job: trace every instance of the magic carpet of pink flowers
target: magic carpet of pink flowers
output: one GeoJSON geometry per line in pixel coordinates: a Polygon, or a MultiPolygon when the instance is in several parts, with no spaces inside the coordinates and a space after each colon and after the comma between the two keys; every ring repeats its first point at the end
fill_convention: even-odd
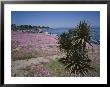
{"type": "MultiPolygon", "coordinates": [[[[12,30],[11,35],[11,57],[13,61],[20,60],[29,59],[34,58],[41,57],[45,58],[46,56],[50,56],[58,54],[58,50],[57,37],[53,35],[49,35],[44,33],[32,33],[14,32],[12,30]]],[[[27,71],[27,68],[29,73],[31,72],[32,75],[30,76],[38,77],[41,76],[39,77],[43,76],[42,77],[48,76],[52,76],[52,75],[48,69],[43,65],[42,64],[40,65],[30,65],[24,68],[26,69],[23,69],[27,71]]],[[[14,72],[13,76],[18,76],[19,78],[19,74],[15,73],[17,72],[12,71],[13,74],[14,72]]],[[[31,75],[25,75],[21,74],[24,76],[29,76],[31,75]]],[[[14,66],[16,66],[15,64],[14,66]]],[[[19,71],[18,73],[20,73],[19,71]]]]}
{"type": "Polygon", "coordinates": [[[25,46],[29,44],[30,44],[36,47],[41,46],[42,47],[46,45],[47,44],[56,44],[57,42],[56,38],[57,40],[56,36],[51,36],[53,35],[49,36],[51,35],[47,35],[43,33],[38,33],[40,34],[34,33],[28,33],[16,32],[12,32],[12,36],[10,37],[12,37],[12,41],[19,41],[21,45],[25,46]],[[41,45],[42,44],[44,45],[41,45]]]}
{"type": "Polygon", "coordinates": [[[12,59],[22,59],[24,54],[25,56],[30,55],[27,57],[32,57],[47,56],[54,55],[58,53],[57,44],[57,37],[52,35],[50,35],[43,33],[29,33],[17,32],[13,32],[12,30],[11,35],[11,46],[12,50],[15,50],[13,51],[12,52],[12,59]]]}

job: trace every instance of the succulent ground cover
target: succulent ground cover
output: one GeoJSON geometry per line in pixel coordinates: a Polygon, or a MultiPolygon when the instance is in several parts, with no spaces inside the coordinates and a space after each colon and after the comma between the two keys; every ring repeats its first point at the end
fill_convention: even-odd
{"type": "MultiPolygon", "coordinates": [[[[12,76],[17,77],[62,77],[69,76],[73,76],[75,75],[71,75],[63,68],[65,68],[58,60],[63,57],[65,57],[65,54],[64,54],[59,51],[58,45],[57,41],[58,42],[57,36],[50,35],[42,33],[32,33],[14,32],[12,30],[11,35],[11,69],[12,70],[11,72],[12,76]]],[[[94,50],[91,49],[93,48],[90,48],[88,53],[90,58],[93,61],[92,64],[95,68],[96,66],[96,71],[90,71],[88,75],[86,76],[100,76],[100,47],[94,44],[93,43],[94,50]]]]}

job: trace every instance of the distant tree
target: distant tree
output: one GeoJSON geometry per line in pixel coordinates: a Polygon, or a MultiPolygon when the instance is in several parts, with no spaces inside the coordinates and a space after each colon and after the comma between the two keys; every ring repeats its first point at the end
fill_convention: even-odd
{"type": "Polygon", "coordinates": [[[29,25],[29,29],[33,28],[31,27],[33,26],[29,25]]]}
{"type": "Polygon", "coordinates": [[[28,29],[28,25],[24,25],[25,29],[28,29]]]}
{"type": "Polygon", "coordinates": [[[23,32],[24,30],[28,32],[32,32],[31,31],[33,32],[34,31],[38,33],[42,33],[44,28],[50,28],[47,26],[48,27],[42,26],[38,26],[26,25],[22,25],[16,26],[16,24],[12,24],[11,26],[11,30],[14,31],[15,31],[19,30],[23,32]]]}
{"type": "Polygon", "coordinates": [[[16,31],[16,24],[11,24],[11,29],[12,31],[16,31]]]}
{"type": "Polygon", "coordinates": [[[37,26],[37,28],[41,28],[41,26],[37,26]]]}
{"type": "Polygon", "coordinates": [[[60,49],[60,50],[66,53],[66,58],[61,58],[60,61],[65,65],[65,69],[69,71],[71,75],[73,72],[76,75],[81,75],[83,76],[87,74],[90,69],[93,69],[93,67],[91,67],[91,61],[88,57],[87,43],[91,45],[92,46],[90,42],[91,36],[91,26],[87,23],[84,21],[80,21],[79,25],[78,25],[73,29],[72,29],[67,32],[62,33],[59,38],[59,43],[58,41],[60,49]]]}
{"type": "Polygon", "coordinates": [[[45,28],[45,26],[42,26],[42,28],[45,28]]]}

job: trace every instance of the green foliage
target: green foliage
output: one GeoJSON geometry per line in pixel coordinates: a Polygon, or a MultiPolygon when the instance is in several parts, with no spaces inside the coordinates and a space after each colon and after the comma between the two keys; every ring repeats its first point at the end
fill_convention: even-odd
{"type": "Polygon", "coordinates": [[[92,46],[90,43],[91,35],[91,30],[90,32],[91,27],[89,24],[84,21],[80,21],[79,25],[78,25],[73,29],[72,29],[67,32],[63,32],[65,33],[61,34],[59,38],[59,43],[58,41],[60,49],[60,50],[66,53],[66,58],[63,58],[59,60],[66,66],[66,70],[70,71],[70,73],[74,73],[75,75],[78,74],[83,75],[83,76],[87,74],[87,72],[91,69],[93,69],[90,64],[91,62],[92,61],[88,58],[88,54],[87,45],[86,47],[87,43],[91,45],[92,46]]]}
{"type": "Polygon", "coordinates": [[[53,75],[62,77],[65,76],[65,69],[63,65],[56,59],[54,60],[52,60],[46,65],[49,70],[50,70],[53,75]]]}

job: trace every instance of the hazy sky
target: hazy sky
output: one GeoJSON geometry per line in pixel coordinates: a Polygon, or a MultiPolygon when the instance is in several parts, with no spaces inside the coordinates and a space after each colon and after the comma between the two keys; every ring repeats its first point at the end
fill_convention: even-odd
{"type": "Polygon", "coordinates": [[[99,26],[100,24],[100,12],[98,11],[12,11],[11,14],[11,20],[12,24],[23,25],[27,24],[28,26],[28,24],[33,25],[38,25],[43,26],[41,25],[48,26],[53,28],[60,27],[73,27],[77,25],[78,23],[79,25],[80,20],[85,20],[89,22],[89,24],[91,24],[93,26],[99,26]]]}

